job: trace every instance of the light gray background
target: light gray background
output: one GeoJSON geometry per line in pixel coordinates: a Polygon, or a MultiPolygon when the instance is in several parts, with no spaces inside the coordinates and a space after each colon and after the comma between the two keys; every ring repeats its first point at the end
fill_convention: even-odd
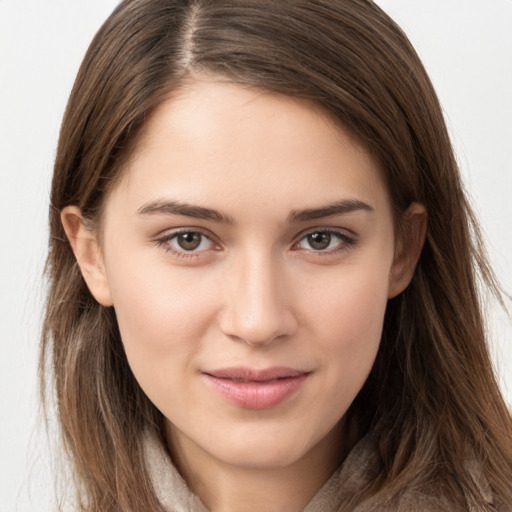
{"type": "MultiPolygon", "coordinates": [[[[40,512],[49,510],[52,494],[52,465],[47,455],[48,445],[38,414],[36,370],[42,299],[44,292],[41,276],[45,256],[48,191],[60,120],[79,64],[92,37],[117,2],[113,0],[72,1],[68,0],[0,0],[0,209],[1,242],[0,261],[0,512],[40,512]]],[[[506,290],[512,292],[512,14],[512,0],[377,0],[379,4],[395,18],[412,40],[430,73],[443,105],[458,157],[472,199],[486,232],[492,261],[506,290]]],[[[510,320],[502,310],[492,308],[492,335],[496,342],[494,349],[507,401],[512,405],[512,352],[510,320]]]]}

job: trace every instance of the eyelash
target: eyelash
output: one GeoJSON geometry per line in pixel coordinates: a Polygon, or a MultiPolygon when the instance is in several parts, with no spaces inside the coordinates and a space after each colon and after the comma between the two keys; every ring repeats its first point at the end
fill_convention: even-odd
{"type": "Polygon", "coordinates": [[[214,246],[216,245],[211,236],[209,236],[204,232],[197,228],[186,228],[177,230],[167,234],[155,240],[156,245],[162,247],[167,252],[179,258],[192,258],[199,257],[201,253],[209,249],[198,251],[188,251],[184,249],[180,250],[173,247],[170,243],[173,239],[176,239],[179,235],[188,234],[198,234],[204,239],[199,243],[202,244],[205,238],[214,246]]]}
{"type": "MultiPolygon", "coordinates": [[[[312,235],[328,235],[337,239],[338,239],[338,245],[334,248],[316,249],[306,249],[312,254],[321,256],[328,255],[336,255],[355,246],[357,242],[357,240],[354,234],[349,234],[345,231],[341,230],[317,228],[301,234],[300,237],[296,243],[294,243],[293,248],[298,248],[294,250],[300,250],[298,247],[300,243],[312,235]]],[[[329,246],[330,244],[331,240],[329,240],[329,246]]]]}
{"type": "MultiPolygon", "coordinates": [[[[300,234],[298,240],[292,245],[292,250],[296,251],[301,250],[299,244],[310,236],[319,234],[326,235],[337,238],[339,242],[335,248],[316,249],[304,249],[313,255],[335,255],[347,250],[356,245],[357,241],[356,236],[348,234],[344,231],[332,229],[319,229],[317,228],[300,234]]],[[[156,245],[162,247],[166,252],[170,253],[179,258],[191,258],[200,257],[201,254],[211,249],[210,248],[197,251],[194,250],[188,251],[184,249],[179,250],[173,247],[169,242],[184,234],[189,234],[200,235],[202,238],[200,245],[203,243],[204,239],[208,240],[214,248],[216,244],[208,234],[197,228],[184,228],[167,234],[155,240],[156,245]]]]}

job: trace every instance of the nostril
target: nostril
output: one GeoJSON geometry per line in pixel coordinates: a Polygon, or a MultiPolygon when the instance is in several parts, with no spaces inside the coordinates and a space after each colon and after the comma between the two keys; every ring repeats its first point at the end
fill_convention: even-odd
{"type": "Polygon", "coordinates": [[[282,341],[294,333],[297,328],[297,322],[294,316],[288,311],[283,311],[258,323],[238,317],[230,317],[226,314],[221,323],[221,329],[223,333],[231,339],[241,341],[251,347],[258,348],[280,340],[282,341]]]}

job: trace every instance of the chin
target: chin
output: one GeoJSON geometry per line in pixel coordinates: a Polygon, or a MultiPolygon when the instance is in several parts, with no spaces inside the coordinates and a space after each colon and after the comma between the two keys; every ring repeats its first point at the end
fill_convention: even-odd
{"type": "Polygon", "coordinates": [[[246,444],[242,446],[232,445],[218,450],[218,458],[228,465],[248,469],[264,469],[281,468],[292,465],[299,460],[305,455],[305,451],[299,450],[297,446],[284,446],[282,440],[278,443],[265,442],[246,444]]]}
{"type": "Polygon", "coordinates": [[[228,464],[238,467],[250,469],[261,469],[282,468],[293,464],[316,451],[325,435],[325,432],[312,432],[308,434],[305,430],[289,429],[273,425],[274,428],[265,429],[262,424],[240,432],[232,432],[224,437],[221,441],[210,446],[210,453],[216,458],[228,464]]]}

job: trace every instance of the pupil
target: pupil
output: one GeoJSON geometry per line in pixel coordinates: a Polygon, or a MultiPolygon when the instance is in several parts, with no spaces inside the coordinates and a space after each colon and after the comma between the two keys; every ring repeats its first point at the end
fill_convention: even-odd
{"type": "Polygon", "coordinates": [[[201,234],[197,233],[189,232],[191,233],[183,233],[178,235],[178,244],[182,249],[187,250],[193,250],[200,246],[201,240],[201,234]]]}
{"type": "Polygon", "coordinates": [[[311,247],[318,250],[322,250],[327,248],[330,244],[331,240],[331,235],[328,233],[313,233],[308,236],[308,241],[311,247]]]}

